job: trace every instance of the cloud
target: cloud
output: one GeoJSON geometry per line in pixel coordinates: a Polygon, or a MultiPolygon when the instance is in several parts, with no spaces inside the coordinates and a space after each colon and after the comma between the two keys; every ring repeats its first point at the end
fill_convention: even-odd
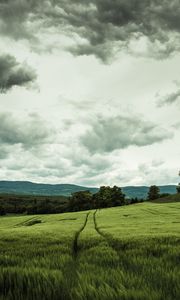
{"type": "Polygon", "coordinates": [[[177,182],[178,179],[177,172],[178,174],[177,169],[176,167],[172,167],[168,168],[163,163],[159,165],[154,165],[153,162],[150,164],[147,163],[142,165],[141,164],[139,165],[137,171],[136,169],[136,174],[139,175],[140,181],[139,183],[140,185],[146,183],[146,185],[151,185],[155,184],[158,185],[162,185],[173,184],[177,182]]]}
{"type": "MultiPolygon", "coordinates": [[[[30,28],[28,28],[28,24],[30,21],[33,11],[37,5],[36,3],[37,1],[19,0],[1,0],[0,3],[0,33],[3,35],[12,37],[15,39],[21,39],[33,37],[30,28]]],[[[42,1],[38,1],[39,2],[44,2],[42,1]]]]}
{"type": "MultiPolygon", "coordinates": [[[[31,114],[27,116],[25,120],[15,118],[11,113],[0,113],[0,144],[6,146],[12,146],[19,145],[26,150],[30,150],[49,142],[51,138],[52,132],[51,130],[47,128],[45,122],[41,120],[41,118],[36,114],[31,114]]],[[[11,152],[13,150],[10,148],[11,152]]]]}
{"type": "Polygon", "coordinates": [[[0,145],[0,160],[2,160],[8,157],[9,153],[8,149],[6,149],[8,148],[4,146],[6,145],[0,145]]]}
{"type": "Polygon", "coordinates": [[[161,107],[165,105],[170,105],[179,101],[180,99],[180,89],[179,89],[176,91],[168,94],[163,97],[160,97],[158,100],[157,104],[160,108],[161,107]]]}
{"type": "Polygon", "coordinates": [[[22,64],[18,63],[14,57],[10,55],[1,55],[0,58],[0,93],[2,93],[6,92],[15,86],[27,86],[35,81],[36,77],[35,71],[32,69],[26,64],[22,64]]]}
{"type": "Polygon", "coordinates": [[[121,0],[117,1],[107,0],[80,0],[76,1],[72,0],[43,0],[39,1],[31,0],[8,0],[0,2],[1,33],[12,37],[21,39],[25,38],[30,39],[37,39],[38,35],[42,29],[52,29],[56,32],[69,36],[74,40],[80,39],[76,46],[67,48],[74,54],[79,55],[86,55],[93,54],[105,62],[118,51],[128,47],[130,42],[133,40],[137,41],[143,37],[147,37],[150,43],[155,49],[151,46],[149,50],[149,55],[157,58],[166,57],[180,49],[179,37],[180,33],[180,24],[179,17],[180,11],[179,0],[174,0],[170,1],[164,0],[121,0]]]}
{"type": "Polygon", "coordinates": [[[175,122],[177,123],[172,124],[172,127],[176,129],[177,130],[179,130],[180,128],[180,122],[175,122]]]}
{"type": "Polygon", "coordinates": [[[147,148],[141,152],[140,146],[146,145],[155,143],[170,137],[170,134],[154,124],[145,121],[138,117],[122,116],[103,118],[94,116],[94,121],[88,125],[90,129],[79,140],[77,135],[72,131],[65,130],[66,139],[63,138],[64,132],[62,128],[54,132],[50,128],[49,122],[45,122],[36,114],[20,117],[15,116],[9,113],[0,113],[0,151],[0,161],[1,165],[0,172],[1,179],[20,180],[29,180],[37,182],[58,183],[73,183],[90,186],[98,186],[104,184],[116,184],[120,185],[139,184],[149,184],[154,179],[154,183],[162,177],[156,175],[157,169],[162,169],[166,159],[161,159],[161,155],[163,155],[164,145],[162,145],[158,153],[156,148],[152,149],[147,148]],[[117,149],[127,149],[122,153],[112,152],[117,149]],[[154,159],[154,149],[156,154],[154,159]],[[144,154],[148,157],[147,161],[144,154]],[[128,147],[132,145],[137,147],[128,147]],[[145,163],[149,160],[149,164],[145,163]]]}
{"type": "Polygon", "coordinates": [[[171,138],[171,134],[164,129],[152,123],[139,118],[136,116],[117,116],[114,118],[104,118],[99,115],[93,123],[91,127],[85,134],[81,136],[80,140],[83,145],[92,153],[100,153],[111,152],[118,149],[124,149],[130,146],[136,146],[140,147],[154,144],[155,143],[160,142],[166,139],[171,138]]]}

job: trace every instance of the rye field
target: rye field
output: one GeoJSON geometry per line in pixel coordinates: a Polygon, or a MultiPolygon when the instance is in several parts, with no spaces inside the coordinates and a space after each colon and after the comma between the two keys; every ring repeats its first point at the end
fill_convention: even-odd
{"type": "Polygon", "coordinates": [[[81,212],[50,215],[22,216],[8,216],[0,217],[0,299],[15,299],[22,300],[27,299],[88,300],[180,300],[180,203],[143,203],[135,205],[81,212]]]}

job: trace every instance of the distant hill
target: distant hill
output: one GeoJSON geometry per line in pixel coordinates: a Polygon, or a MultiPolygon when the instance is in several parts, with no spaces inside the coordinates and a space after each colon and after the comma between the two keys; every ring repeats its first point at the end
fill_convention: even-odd
{"type": "MultiPolygon", "coordinates": [[[[139,199],[145,199],[147,196],[149,188],[148,186],[126,186],[128,187],[123,187],[123,191],[126,195],[128,197],[133,198],[137,197],[139,199]]],[[[176,192],[176,185],[166,185],[162,186],[159,186],[160,190],[161,195],[162,194],[166,193],[171,194],[175,194],[176,192]]]]}
{"type": "Polygon", "coordinates": [[[152,201],[154,203],[167,203],[180,202],[180,193],[177,194],[173,195],[172,195],[165,197],[157,199],[152,201]]]}
{"type": "Polygon", "coordinates": [[[80,191],[89,190],[93,193],[94,193],[99,190],[97,189],[99,188],[92,188],[86,187],[70,184],[48,184],[34,183],[26,181],[0,181],[0,193],[16,194],[21,195],[19,194],[30,195],[34,195],[53,196],[57,196],[59,195],[68,196],[75,192],[80,191]]]}
{"type": "MultiPolygon", "coordinates": [[[[34,183],[26,181],[0,181],[0,194],[6,193],[4,194],[32,195],[55,196],[61,195],[66,196],[68,196],[77,191],[89,190],[93,193],[97,192],[99,188],[93,187],[87,187],[70,184],[44,184],[34,183]]],[[[126,197],[132,198],[136,197],[140,199],[148,197],[147,196],[148,191],[149,187],[145,186],[125,186],[127,187],[123,187],[123,191],[126,195],[126,197]]],[[[163,186],[160,186],[160,192],[163,193],[175,194],[176,192],[176,186],[174,185],[167,185],[163,186]]]]}

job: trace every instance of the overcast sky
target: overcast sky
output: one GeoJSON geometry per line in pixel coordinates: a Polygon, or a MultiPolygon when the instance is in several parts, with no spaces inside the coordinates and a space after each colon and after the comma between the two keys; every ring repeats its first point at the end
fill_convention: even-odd
{"type": "Polygon", "coordinates": [[[26,180],[47,183],[71,183],[89,186],[114,185],[123,186],[127,185],[176,184],[178,179],[180,148],[180,4],[178,0],[39,0],[0,0],[0,180],[26,180]]]}

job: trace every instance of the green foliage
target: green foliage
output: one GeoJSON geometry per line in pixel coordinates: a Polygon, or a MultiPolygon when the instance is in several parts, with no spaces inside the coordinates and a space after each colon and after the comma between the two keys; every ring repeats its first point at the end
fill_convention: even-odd
{"type": "Polygon", "coordinates": [[[6,211],[4,206],[0,205],[0,216],[2,216],[6,215],[6,211]]]}
{"type": "Polygon", "coordinates": [[[180,193],[177,193],[177,194],[165,196],[166,197],[161,197],[155,200],[153,200],[153,203],[167,203],[180,202],[180,193]]]}
{"type": "Polygon", "coordinates": [[[163,194],[159,194],[159,198],[164,198],[170,196],[170,194],[168,193],[161,193],[163,194]]]}
{"type": "Polygon", "coordinates": [[[130,200],[130,204],[135,204],[139,203],[139,202],[138,198],[133,198],[130,200]]]}
{"type": "Polygon", "coordinates": [[[92,197],[92,195],[90,191],[80,191],[72,194],[72,195],[69,199],[69,203],[68,208],[70,211],[74,211],[87,210],[93,208],[92,197]]]}
{"type": "Polygon", "coordinates": [[[180,183],[177,187],[177,193],[180,193],[180,183]]]}
{"type": "Polygon", "coordinates": [[[155,185],[151,186],[149,189],[148,196],[148,200],[154,200],[160,197],[160,192],[159,187],[158,187],[155,185]]]}
{"type": "MultiPolygon", "coordinates": [[[[124,205],[129,204],[135,204],[144,201],[140,198],[136,198],[126,199],[122,189],[116,186],[112,187],[105,186],[100,188],[98,192],[93,194],[91,191],[80,191],[73,193],[71,197],[68,198],[64,196],[50,196],[24,195],[4,194],[0,194],[0,215],[11,214],[26,214],[30,215],[41,214],[51,214],[62,213],[70,211],[76,211],[107,207],[112,207],[124,205]]],[[[163,194],[159,194],[158,198],[161,197],[163,198],[169,195],[165,193],[163,194]]]]}
{"type": "Polygon", "coordinates": [[[108,186],[102,186],[97,193],[93,194],[89,191],[82,191],[74,193],[72,195],[69,200],[69,204],[68,209],[71,211],[75,211],[86,210],[96,208],[102,208],[118,206],[125,205],[126,203],[125,199],[125,195],[122,192],[121,188],[120,188],[116,186],[112,187],[112,188],[108,186]]]}
{"type": "Polygon", "coordinates": [[[180,203],[171,203],[159,204],[148,202],[135,205],[117,207],[86,212],[75,212],[58,215],[14,216],[5,216],[0,219],[0,299],[29,300],[49,299],[82,300],[86,299],[91,300],[167,300],[180,300],[179,269],[180,245],[180,230],[179,215],[180,203]],[[26,226],[32,222],[34,226],[26,226]],[[74,251],[74,242],[77,247],[74,251]]]}
{"type": "Polygon", "coordinates": [[[101,186],[100,189],[93,197],[96,209],[97,208],[103,208],[117,206],[126,205],[125,196],[122,192],[121,188],[116,186],[112,187],[112,188],[108,186],[101,186]]]}
{"type": "Polygon", "coordinates": [[[56,213],[65,212],[67,208],[68,198],[67,198],[63,196],[50,196],[52,197],[43,196],[23,195],[25,196],[20,195],[16,195],[0,194],[0,213],[2,210],[6,213],[25,214],[39,214],[52,213],[56,213]]]}
{"type": "Polygon", "coordinates": [[[40,196],[4,195],[0,195],[0,216],[6,213],[25,214],[31,215],[38,214],[48,214],[61,213],[69,211],[76,211],[87,210],[92,209],[98,207],[109,207],[123,205],[125,204],[125,197],[120,188],[115,186],[113,188],[107,187],[101,187],[99,192],[93,194],[89,191],[80,191],[73,193],[71,197],[68,198],[63,196],[40,196]]]}

